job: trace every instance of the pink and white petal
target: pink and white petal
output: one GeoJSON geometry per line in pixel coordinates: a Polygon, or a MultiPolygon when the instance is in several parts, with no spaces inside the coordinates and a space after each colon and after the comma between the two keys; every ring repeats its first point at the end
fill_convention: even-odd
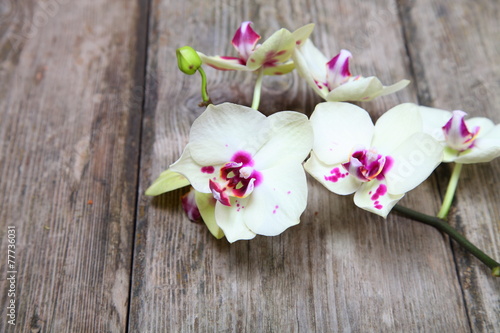
{"type": "Polygon", "coordinates": [[[209,180],[215,177],[219,177],[218,172],[222,166],[222,164],[206,166],[196,163],[192,158],[190,151],[190,144],[188,144],[185,149],[180,159],[173,164],[171,166],[169,170],[180,174],[187,178],[189,182],[197,191],[205,193],[211,193],[209,186],[209,180]]]}
{"type": "Polygon", "coordinates": [[[307,201],[307,185],[306,176],[301,164],[297,163],[262,171],[263,177],[263,182],[257,186],[249,197],[248,205],[244,208],[244,220],[247,227],[254,233],[269,236],[274,236],[280,234],[286,229],[300,222],[300,216],[306,207],[307,201]]]}
{"type": "Polygon", "coordinates": [[[362,146],[366,148],[370,147],[371,142],[374,131],[374,126],[368,113],[360,107],[349,103],[333,102],[324,102],[317,105],[310,119],[314,133],[314,142],[313,149],[318,158],[325,164],[330,165],[347,162],[355,147],[362,146]]]}
{"type": "Polygon", "coordinates": [[[356,177],[350,175],[340,163],[335,165],[327,165],[317,158],[314,152],[312,152],[310,158],[305,162],[304,167],[306,171],[330,191],[340,195],[346,195],[354,193],[361,186],[362,182],[356,177]]]}
{"type": "Polygon", "coordinates": [[[385,155],[388,154],[398,147],[404,141],[415,133],[422,131],[422,120],[416,104],[410,103],[403,103],[392,108],[382,115],[375,124],[375,130],[372,143],[372,147],[376,148],[378,152],[385,155]]]}
{"type": "Polygon", "coordinates": [[[261,36],[254,31],[251,26],[252,22],[248,21],[244,21],[236,32],[231,42],[238,52],[241,58],[247,60],[253,52],[256,45],[261,36]]]}
{"type": "Polygon", "coordinates": [[[393,159],[393,165],[385,174],[388,191],[393,194],[403,194],[413,189],[427,179],[437,166],[441,163],[443,156],[443,148],[441,144],[431,136],[420,132],[418,132],[407,138],[394,150],[389,154],[393,159]]]}
{"type": "Polygon", "coordinates": [[[200,212],[198,208],[198,206],[196,202],[196,193],[201,193],[196,191],[193,187],[191,187],[189,192],[188,192],[181,197],[181,202],[183,209],[190,221],[194,222],[198,222],[201,218],[200,212]]]}
{"type": "Polygon", "coordinates": [[[144,195],[151,196],[156,196],[161,194],[167,192],[189,185],[190,183],[188,179],[182,175],[169,169],[162,172],[158,178],[154,181],[146,191],[144,195]]]}
{"type": "Polygon", "coordinates": [[[286,62],[290,58],[295,47],[295,40],[291,32],[285,29],[281,29],[276,32],[253,52],[247,61],[246,65],[251,70],[256,70],[261,67],[274,67],[280,63],[286,62]]]}
{"type": "Polygon", "coordinates": [[[423,132],[432,136],[439,141],[444,145],[445,138],[444,133],[442,128],[450,119],[452,117],[452,113],[448,111],[424,106],[419,106],[418,109],[421,115],[422,121],[422,130],[423,132]]]}
{"type": "Polygon", "coordinates": [[[326,67],[327,74],[326,77],[326,82],[328,83],[328,87],[332,90],[340,85],[348,79],[351,75],[349,68],[349,61],[352,55],[348,50],[342,49],[340,53],[335,56],[329,61],[327,62],[326,67]]]}
{"type": "Polygon", "coordinates": [[[354,196],[354,202],[358,207],[386,218],[388,214],[398,201],[403,198],[404,194],[389,194],[387,185],[383,181],[373,180],[363,184],[354,196]]]}
{"type": "Polygon", "coordinates": [[[489,162],[494,159],[500,156],[500,125],[497,125],[494,127],[481,137],[478,137],[474,142],[473,148],[467,151],[460,154],[458,158],[456,158],[455,162],[468,164],[473,163],[478,163],[489,162]]]}
{"type": "Polygon", "coordinates": [[[283,164],[293,163],[300,164],[305,160],[312,148],[314,138],[313,134],[313,130],[308,118],[304,114],[292,111],[283,111],[270,115],[268,119],[272,133],[270,139],[258,150],[254,156],[255,166],[256,170],[261,170],[283,164]]]}
{"type": "Polygon", "coordinates": [[[215,211],[216,201],[210,192],[209,194],[203,193],[196,191],[195,196],[196,204],[203,220],[212,235],[218,239],[224,237],[224,233],[221,228],[217,225],[215,217],[215,211]]]}
{"type": "Polygon", "coordinates": [[[370,98],[369,100],[371,100],[377,97],[383,96],[394,93],[406,87],[411,82],[408,80],[402,80],[390,86],[383,86],[383,89],[381,90],[370,98]]]}
{"type": "Polygon", "coordinates": [[[304,43],[309,37],[314,29],[315,24],[311,23],[303,26],[299,28],[293,32],[292,33],[294,39],[297,47],[301,47],[304,43]]]}
{"type": "Polygon", "coordinates": [[[291,61],[286,61],[288,62],[272,67],[265,67],[264,70],[264,75],[283,75],[288,73],[294,70],[295,68],[295,64],[291,61]]]}
{"type": "Polygon", "coordinates": [[[217,224],[223,231],[228,241],[232,243],[238,240],[253,239],[256,235],[256,233],[250,230],[245,223],[244,214],[248,206],[249,198],[233,198],[231,200],[231,206],[227,206],[223,205],[219,202],[216,203],[215,210],[215,217],[217,224]]]}
{"type": "Polygon", "coordinates": [[[244,60],[243,62],[241,58],[222,56],[207,56],[201,52],[197,52],[201,59],[203,63],[216,69],[221,70],[232,70],[251,71],[246,66],[244,60]]]}
{"type": "Polygon", "coordinates": [[[269,139],[270,134],[269,123],[266,117],[261,113],[251,108],[230,103],[225,103],[215,106],[210,104],[205,111],[195,120],[191,128],[190,135],[190,151],[193,159],[197,164],[205,166],[214,165],[228,162],[233,155],[240,150],[244,150],[252,155],[269,139]]]}
{"type": "Polygon", "coordinates": [[[335,101],[339,102],[344,101],[368,101],[374,98],[376,94],[383,90],[383,86],[381,82],[375,77],[361,77],[345,83],[332,90],[326,97],[326,101],[335,101]]]}

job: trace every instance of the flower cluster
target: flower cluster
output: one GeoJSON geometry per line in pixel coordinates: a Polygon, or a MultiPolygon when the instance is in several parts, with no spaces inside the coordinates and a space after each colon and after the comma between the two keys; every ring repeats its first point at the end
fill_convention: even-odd
{"type": "Polygon", "coordinates": [[[466,114],[462,111],[450,112],[408,103],[398,105],[383,114],[374,125],[367,110],[346,102],[365,101],[399,91],[410,83],[406,79],[385,87],[378,78],[350,74],[349,63],[352,57],[350,51],[342,50],[330,60],[317,49],[309,38],[314,27],[311,23],[292,32],[282,28],[262,43],[258,44],[261,36],[254,31],[250,22],[243,22],[231,41],[238,54],[234,56],[207,56],[188,47],[178,49],[178,66],[184,72],[191,75],[200,70],[203,87],[202,92],[206,93],[206,82],[202,64],[221,70],[235,70],[256,72],[258,76],[252,108],[228,103],[211,105],[207,96],[202,97],[209,106],[192,125],[188,142],[181,157],[159,176],[145,193],[152,196],[190,185],[192,189],[182,197],[182,204],[190,219],[195,220],[202,218],[213,235],[218,238],[226,237],[230,242],[262,235],[273,236],[298,223],[306,207],[307,197],[306,171],[332,192],[342,195],[354,194],[354,203],[359,207],[385,218],[400,199],[408,192],[423,182],[441,162],[472,163],[490,161],[500,155],[500,126],[483,117],[464,120],[466,114]],[[283,75],[295,69],[325,102],[318,104],[309,119],[303,114],[292,111],[281,111],[267,117],[257,111],[260,98],[260,81],[264,75],[283,75]]]}

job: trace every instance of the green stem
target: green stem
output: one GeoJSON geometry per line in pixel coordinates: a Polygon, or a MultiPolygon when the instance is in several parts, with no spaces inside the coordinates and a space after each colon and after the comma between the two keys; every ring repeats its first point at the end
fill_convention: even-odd
{"type": "Polygon", "coordinates": [[[258,76],[255,85],[254,91],[252,104],[251,108],[257,110],[259,106],[260,102],[262,83],[262,82],[264,74],[264,69],[265,68],[261,67],[258,72],[258,76]]]}
{"type": "Polygon", "coordinates": [[[421,213],[399,205],[397,205],[392,209],[415,220],[434,227],[450,236],[453,239],[492,270],[492,275],[496,277],[500,277],[500,264],[486,254],[469,241],[452,227],[445,221],[439,218],[421,213]]]}
{"type": "Polygon", "coordinates": [[[206,75],[202,67],[199,67],[198,70],[201,76],[201,92],[203,101],[205,105],[211,104],[211,101],[208,94],[207,87],[207,80],[206,75]]]}
{"type": "Polygon", "coordinates": [[[463,164],[459,163],[456,163],[453,169],[448,185],[441,209],[437,215],[438,218],[446,220],[453,200],[459,179],[463,164]]]}

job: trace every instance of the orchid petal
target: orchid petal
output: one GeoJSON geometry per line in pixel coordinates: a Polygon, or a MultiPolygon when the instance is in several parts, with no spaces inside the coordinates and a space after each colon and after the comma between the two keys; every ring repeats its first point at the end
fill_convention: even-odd
{"type": "Polygon", "coordinates": [[[306,207],[307,199],[307,183],[305,173],[301,164],[290,164],[285,167],[276,167],[262,171],[264,180],[260,186],[256,187],[249,199],[248,205],[244,208],[244,218],[246,226],[253,232],[259,234],[269,236],[274,236],[279,234],[288,228],[299,223],[300,216],[306,207]]]}
{"type": "Polygon", "coordinates": [[[325,102],[317,105],[310,119],[312,125],[314,130],[314,144],[313,149],[320,160],[327,165],[332,165],[347,162],[351,153],[355,146],[363,146],[369,148],[374,130],[374,126],[368,113],[360,107],[348,103],[334,102],[325,102]]]}
{"type": "Polygon", "coordinates": [[[262,66],[267,67],[275,67],[277,64],[285,62],[290,58],[295,47],[295,40],[291,32],[285,29],[281,29],[276,32],[252,53],[248,59],[246,65],[251,70],[256,70],[262,66]]]}
{"type": "Polygon", "coordinates": [[[409,137],[422,130],[422,122],[418,107],[417,105],[410,103],[404,103],[394,107],[383,114],[378,120],[375,125],[375,130],[371,146],[376,148],[378,152],[387,155],[409,137]]]}
{"type": "Polygon", "coordinates": [[[243,106],[229,103],[226,103],[215,106],[210,104],[207,108],[193,123],[190,134],[190,151],[193,159],[198,164],[204,166],[215,165],[228,162],[233,155],[239,150],[243,149],[247,152],[253,155],[269,138],[270,132],[269,127],[269,123],[265,116],[256,110],[243,106]]]}
{"type": "Polygon", "coordinates": [[[311,152],[311,155],[304,165],[306,171],[330,191],[340,195],[346,195],[354,193],[361,185],[363,183],[355,177],[350,175],[340,163],[335,165],[328,165],[324,163],[318,158],[314,152],[311,152]]]}
{"type": "Polygon", "coordinates": [[[283,75],[288,73],[294,70],[295,69],[295,65],[292,60],[282,64],[279,64],[273,67],[265,67],[264,70],[264,75],[283,75]]]}
{"type": "Polygon", "coordinates": [[[349,68],[349,59],[352,58],[352,54],[349,51],[342,49],[340,53],[335,56],[329,61],[326,64],[327,71],[326,77],[326,81],[330,90],[332,90],[339,86],[347,80],[351,75],[349,68]]]}
{"type": "Polygon", "coordinates": [[[444,134],[442,128],[451,117],[451,112],[439,109],[428,107],[422,106],[418,106],[419,113],[421,114],[422,122],[422,130],[423,132],[432,136],[437,140],[444,143],[445,139],[444,134]]]}
{"type": "Polygon", "coordinates": [[[489,133],[495,126],[495,124],[490,119],[483,117],[473,117],[475,118],[466,119],[465,122],[467,126],[471,131],[475,128],[479,127],[479,132],[477,136],[477,139],[489,134],[489,133]]]}
{"type": "Polygon", "coordinates": [[[217,225],[215,217],[215,206],[216,202],[212,195],[213,194],[202,193],[195,190],[195,196],[196,204],[203,220],[212,235],[218,239],[224,237],[224,233],[221,228],[217,225]]]}
{"type": "Polygon", "coordinates": [[[313,31],[315,25],[312,23],[303,26],[299,28],[293,32],[292,33],[294,39],[297,47],[301,47],[303,44],[309,37],[313,31]]]}
{"type": "Polygon", "coordinates": [[[325,65],[328,60],[314,45],[311,40],[308,39],[303,42],[303,44],[295,49],[293,53],[293,58],[298,74],[304,79],[305,79],[309,86],[313,88],[321,97],[325,98],[328,94],[329,90],[326,84],[326,76],[325,65]]]}
{"type": "MultiPolygon", "coordinates": [[[[410,84],[409,80],[404,79],[402,80],[401,80],[396,83],[389,86],[383,86],[383,89],[379,91],[380,92],[373,95],[372,95],[370,99],[367,100],[371,100],[377,97],[383,96],[394,93],[400,90],[401,90],[410,84]]],[[[366,101],[366,99],[363,100],[366,101]]]]}
{"type": "Polygon", "coordinates": [[[188,192],[181,197],[181,200],[182,206],[184,210],[190,221],[196,222],[200,220],[201,217],[200,212],[196,203],[196,199],[195,198],[197,191],[192,187],[191,187],[189,192],[188,192]]]}
{"type": "MultiPolygon", "coordinates": [[[[500,157],[500,124],[495,126],[486,133],[479,137],[475,140],[473,148],[467,151],[463,152],[456,158],[455,162],[460,163],[467,163],[465,164],[476,163],[489,162],[495,158],[500,157]]],[[[481,126],[481,130],[483,129],[481,126]]]]}
{"type": "Polygon", "coordinates": [[[146,190],[145,195],[150,196],[156,196],[161,194],[167,192],[189,185],[189,180],[182,175],[169,169],[160,174],[160,176],[152,183],[150,187],[146,190]]]}
{"type": "Polygon", "coordinates": [[[262,170],[277,165],[287,163],[293,163],[300,164],[304,161],[311,149],[313,144],[313,131],[310,123],[307,117],[303,114],[291,111],[282,111],[274,114],[268,117],[270,123],[270,127],[272,132],[270,140],[266,142],[264,146],[255,154],[254,159],[256,162],[255,169],[262,170]]]}
{"type": "Polygon", "coordinates": [[[222,56],[207,56],[199,51],[198,54],[202,60],[203,63],[212,67],[219,70],[235,70],[250,71],[246,66],[244,61],[239,58],[234,57],[222,56]]]}
{"type": "Polygon", "coordinates": [[[443,154],[443,148],[441,144],[431,136],[424,133],[417,132],[405,139],[395,150],[391,151],[390,155],[393,160],[393,164],[390,170],[384,174],[387,182],[388,191],[393,194],[403,194],[411,190],[427,179],[436,167],[441,163],[443,154]]]}
{"type": "Polygon", "coordinates": [[[309,38],[300,46],[296,48],[303,57],[305,62],[303,70],[307,72],[312,74],[313,78],[322,82],[326,83],[326,74],[325,65],[328,61],[328,59],[314,44],[309,38]]]}
{"type": "Polygon", "coordinates": [[[386,218],[389,212],[394,206],[405,194],[392,194],[388,192],[388,188],[384,181],[374,180],[363,184],[354,196],[354,202],[358,207],[386,218]]]}
{"type": "Polygon", "coordinates": [[[242,59],[247,60],[253,52],[256,44],[261,37],[252,29],[250,20],[242,23],[240,27],[236,32],[232,40],[232,44],[236,49],[242,59]]]}
{"type": "Polygon", "coordinates": [[[209,186],[209,180],[219,176],[216,172],[216,170],[220,170],[222,164],[211,166],[204,166],[197,163],[193,160],[190,151],[190,144],[188,144],[185,149],[180,159],[171,165],[170,170],[177,173],[181,174],[188,179],[192,186],[198,191],[204,193],[211,193],[209,186]]]}
{"type": "Polygon", "coordinates": [[[358,78],[347,82],[332,90],[326,97],[326,101],[367,101],[371,100],[371,96],[377,93],[384,88],[379,79],[375,77],[360,77],[358,78]]]}
{"type": "Polygon", "coordinates": [[[251,239],[255,237],[256,233],[251,231],[246,225],[244,221],[244,212],[248,206],[249,198],[231,198],[231,206],[222,205],[221,203],[217,202],[215,208],[215,217],[217,224],[223,231],[228,241],[232,243],[238,240],[251,239]]]}
{"type": "Polygon", "coordinates": [[[326,101],[369,101],[379,96],[386,95],[402,89],[409,84],[409,80],[402,80],[395,84],[387,87],[384,87],[378,78],[371,76],[373,77],[360,77],[347,82],[332,90],[326,97],[326,101]]]}

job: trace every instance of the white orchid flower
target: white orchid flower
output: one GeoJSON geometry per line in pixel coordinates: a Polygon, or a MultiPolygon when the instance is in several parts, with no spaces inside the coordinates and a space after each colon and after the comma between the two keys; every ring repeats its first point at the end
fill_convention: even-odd
{"type": "Polygon", "coordinates": [[[495,125],[490,119],[482,117],[476,117],[465,120],[467,113],[460,110],[456,110],[452,112],[428,107],[420,106],[419,109],[423,119],[425,132],[433,136],[445,147],[443,161],[465,164],[488,162],[500,156],[500,124],[495,125]]]}
{"type": "Polygon", "coordinates": [[[315,91],[318,94],[327,101],[369,101],[377,97],[390,94],[402,89],[408,85],[410,81],[406,80],[402,80],[390,86],[384,86],[378,78],[373,76],[369,77],[363,77],[359,75],[353,76],[349,70],[349,60],[352,56],[350,52],[346,50],[341,50],[341,52],[330,60],[314,46],[311,40],[308,39],[294,50],[292,57],[298,72],[315,91]]]}
{"type": "Polygon", "coordinates": [[[311,117],[314,134],[313,152],[304,166],[305,170],[332,192],[343,195],[355,193],[354,202],[359,207],[384,217],[388,214],[394,205],[409,191],[416,187],[428,177],[441,161],[443,148],[434,138],[422,132],[422,123],[417,106],[410,104],[401,104],[386,112],[374,126],[366,110],[352,104],[337,102],[325,102],[317,105],[311,117]]]}
{"type": "Polygon", "coordinates": [[[309,24],[300,28],[293,33],[285,29],[281,29],[276,32],[262,44],[257,44],[261,37],[251,28],[251,22],[247,21],[242,23],[232,39],[232,43],[238,53],[238,57],[230,56],[208,56],[198,51],[198,53],[204,63],[219,70],[232,70],[255,71],[263,67],[264,75],[280,75],[288,73],[294,69],[294,64],[290,59],[296,44],[301,44],[311,33],[315,24],[309,24]]]}
{"type": "Polygon", "coordinates": [[[219,227],[230,243],[241,239],[251,239],[257,234],[271,236],[278,235],[289,227],[298,224],[300,216],[305,209],[307,198],[307,185],[302,163],[311,150],[313,139],[312,128],[306,116],[297,112],[285,111],[266,117],[256,110],[235,104],[226,103],[216,106],[210,105],[207,109],[192,125],[189,142],[180,159],[176,162],[153,183],[146,193],[148,195],[157,195],[176,188],[190,184],[194,187],[197,207],[212,233],[216,235],[219,227]]]}

